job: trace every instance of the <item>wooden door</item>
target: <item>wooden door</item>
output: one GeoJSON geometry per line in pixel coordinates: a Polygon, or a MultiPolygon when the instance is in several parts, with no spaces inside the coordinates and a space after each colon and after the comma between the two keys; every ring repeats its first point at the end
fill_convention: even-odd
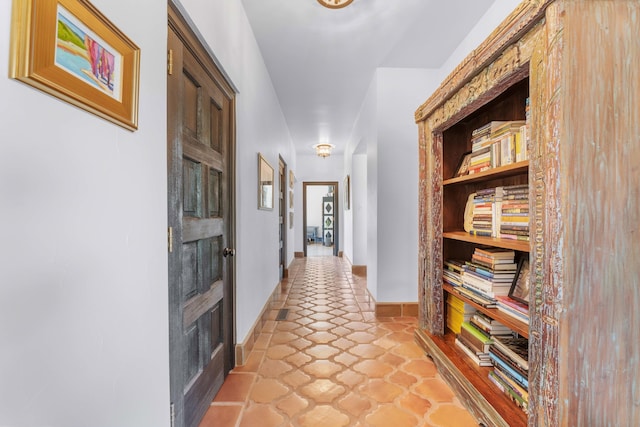
{"type": "Polygon", "coordinates": [[[172,413],[176,426],[197,426],[234,363],[233,342],[233,256],[232,227],[233,199],[234,101],[233,92],[215,66],[213,62],[175,10],[170,9],[168,39],[170,63],[168,73],[168,216],[170,229],[169,282],[170,359],[172,413]]]}
{"type": "Polygon", "coordinates": [[[279,234],[279,278],[282,279],[286,276],[286,239],[287,223],[286,219],[287,211],[287,200],[286,193],[287,195],[286,165],[281,157],[279,160],[279,234]]]}

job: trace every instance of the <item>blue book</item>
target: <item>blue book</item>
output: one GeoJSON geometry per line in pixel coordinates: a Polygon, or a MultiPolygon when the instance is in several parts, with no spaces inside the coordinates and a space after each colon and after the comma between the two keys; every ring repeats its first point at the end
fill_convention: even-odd
{"type": "Polygon", "coordinates": [[[499,369],[517,382],[526,389],[528,390],[528,379],[516,371],[494,354],[490,352],[490,357],[493,362],[495,366],[499,367],[499,369]]]}

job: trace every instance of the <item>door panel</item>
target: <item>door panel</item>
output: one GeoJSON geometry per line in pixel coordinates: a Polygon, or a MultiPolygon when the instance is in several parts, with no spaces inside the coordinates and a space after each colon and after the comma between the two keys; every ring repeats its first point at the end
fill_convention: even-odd
{"type": "Polygon", "coordinates": [[[169,254],[170,308],[171,397],[175,415],[175,426],[192,427],[198,424],[234,363],[233,358],[233,259],[223,257],[224,248],[232,247],[232,190],[230,185],[233,181],[233,93],[215,67],[205,51],[171,10],[169,16],[169,48],[172,52],[173,68],[168,78],[168,116],[169,224],[173,229],[173,252],[169,254]]]}

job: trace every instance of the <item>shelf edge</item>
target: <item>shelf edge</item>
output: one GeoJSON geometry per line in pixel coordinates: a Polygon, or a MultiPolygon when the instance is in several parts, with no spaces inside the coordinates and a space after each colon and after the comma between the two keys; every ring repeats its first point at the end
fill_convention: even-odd
{"type": "Polygon", "coordinates": [[[434,362],[440,374],[458,395],[462,397],[461,401],[466,404],[465,406],[477,420],[487,426],[504,427],[510,427],[510,424],[502,418],[502,417],[477,389],[472,385],[468,381],[451,361],[429,337],[426,332],[418,328],[414,333],[414,338],[416,342],[434,362]],[[473,402],[472,406],[469,402],[473,402]]]}

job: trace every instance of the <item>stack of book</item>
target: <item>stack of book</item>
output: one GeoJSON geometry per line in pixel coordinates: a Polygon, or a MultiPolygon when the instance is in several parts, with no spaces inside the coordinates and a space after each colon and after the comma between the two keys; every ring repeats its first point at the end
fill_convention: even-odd
{"type": "Polygon", "coordinates": [[[529,241],[529,224],[530,220],[529,213],[529,185],[526,184],[502,187],[500,203],[499,238],[505,238],[529,241]]]}
{"type": "Polygon", "coordinates": [[[506,296],[501,295],[496,297],[496,306],[500,311],[509,316],[526,324],[529,324],[529,307],[526,305],[506,296]]]}
{"type": "Polygon", "coordinates": [[[462,323],[470,320],[473,315],[476,311],[473,306],[462,301],[462,300],[451,294],[447,294],[446,305],[447,303],[446,318],[446,324],[448,328],[456,334],[460,333],[462,323]]]}
{"type": "Polygon", "coordinates": [[[465,265],[465,261],[451,259],[444,261],[443,276],[443,281],[452,285],[453,286],[462,286],[462,275],[464,271],[465,265]]]}
{"type": "Polygon", "coordinates": [[[511,398],[523,411],[528,412],[528,340],[522,337],[514,336],[509,337],[505,336],[494,336],[492,345],[489,350],[490,359],[494,366],[494,370],[489,373],[489,378],[500,390],[511,398]]]}
{"type": "Polygon", "coordinates": [[[470,159],[468,173],[471,174],[482,172],[489,169],[510,164],[528,159],[526,140],[526,122],[520,120],[516,121],[492,121],[473,131],[471,136],[472,152],[470,159]]]}
{"type": "Polygon", "coordinates": [[[528,160],[528,154],[530,150],[530,132],[531,116],[530,99],[528,96],[525,101],[525,125],[522,129],[523,136],[523,140],[525,144],[526,149],[524,153],[525,157],[524,156],[523,160],[528,160]]]}
{"type": "Polygon", "coordinates": [[[491,136],[492,145],[497,147],[493,150],[500,155],[496,166],[503,166],[514,163],[517,161],[527,160],[523,157],[523,153],[526,153],[526,146],[523,139],[522,131],[526,121],[510,121],[502,124],[492,131],[491,136]]]}
{"type": "Polygon", "coordinates": [[[490,348],[493,341],[491,337],[473,325],[470,321],[462,322],[460,333],[456,336],[455,345],[459,347],[473,362],[479,366],[493,366],[490,355],[490,348]]]}
{"type": "Polygon", "coordinates": [[[509,328],[498,321],[492,318],[481,312],[477,311],[473,313],[469,321],[476,327],[491,337],[500,336],[509,337],[513,336],[513,331],[509,328]]]}
{"type": "Polygon", "coordinates": [[[482,236],[495,237],[494,232],[497,224],[495,223],[496,217],[495,213],[496,193],[497,188],[489,188],[476,191],[473,202],[472,229],[468,232],[473,235],[482,236]]]}
{"type": "Polygon", "coordinates": [[[472,154],[482,150],[484,148],[488,147],[492,144],[491,137],[492,133],[498,128],[508,122],[506,121],[492,121],[474,130],[472,133],[471,141],[472,145],[472,154]]]}
{"type": "Polygon", "coordinates": [[[477,247],[474,251],[471,261],[466,262],[465,270],[462,276],[462,281],[463,287],[476,294],[487,299],[495,301],[497,296],[504,296],[508,295],[516,273],[517,265],[514,261],[515,252],[511,250],[490,247],[486,248],[477,247]]]}

